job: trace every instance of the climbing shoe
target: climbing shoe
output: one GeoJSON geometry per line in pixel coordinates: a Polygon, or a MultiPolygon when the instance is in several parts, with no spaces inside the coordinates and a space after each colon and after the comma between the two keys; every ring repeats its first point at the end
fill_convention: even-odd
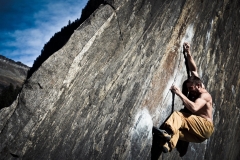
{"type": "Polygon", "coordinates": [[[153,127],[153,133],[154,133],[163,138],[167,141],[170,141],[171,137],[170,133],[169,135],[165,130],[162,130],[154,126],[153,127]]]}
{"type": "Polygon", "coordinates": [[[167,153],[171,151],[170,147],[169,142],[166,142],[163,146],[162,152],[163,151],[165,153],[167,153]]]}

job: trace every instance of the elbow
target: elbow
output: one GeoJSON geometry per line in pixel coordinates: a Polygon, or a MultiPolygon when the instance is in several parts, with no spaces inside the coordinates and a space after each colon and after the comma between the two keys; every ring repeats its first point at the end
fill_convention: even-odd
{"type": "Polygon", "coordinates": [[[193,113],[196,113],[198,111],[195,109],[191,109],[192,114],[193,113]]]}
{"type": "Polygon", "coordinates": [[[187,105],[184,106],[189,109],[192,113],[196,113],[198,111],[196,107],[187,105]]]}
{"type": "Polygon", "coordinates": [[[197,107],[193,106],[191,108],[192,113],[194,113],[198,112],[199,109],[197,107]]]}

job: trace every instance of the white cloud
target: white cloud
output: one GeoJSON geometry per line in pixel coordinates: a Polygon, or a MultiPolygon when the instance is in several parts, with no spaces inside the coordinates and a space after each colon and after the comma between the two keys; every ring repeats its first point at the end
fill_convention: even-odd
{"type": "Polygon", "coordinates": [[[56,2],[47,4],[45,8],[35,13],[33,16],[34,17],[33,22],[36,27],[29,28],[21,30],[16,30],[11,33],[8,33],[10,37],[12,37],[12,41],[3,42],[4,45],[9,47],[18,48],[13,51],[7,50],[2,52],[2,54],[6,55],[16,61],[19,61],[31,67],[34,61],[40,54],[43,47],[55,33],[61,30],[61,28],[67,25],[69,20],[73,21],[80,17],[82,9],[86,4],[88,0],[82,0],[79,2],[75,1],[71,3],[67,1],[61,2],[56,2]]]}

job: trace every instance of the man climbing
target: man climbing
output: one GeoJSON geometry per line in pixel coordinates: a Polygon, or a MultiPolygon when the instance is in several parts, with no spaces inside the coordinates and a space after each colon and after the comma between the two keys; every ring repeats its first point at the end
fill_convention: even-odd
{"type": "Polygon", "coordinates": [[[187,89],[188,87],[188,93],[192,95],[190,99],[185,96],[180,90],[179,88],[173,85],[170,89],[175,94],[180,97],[184,105],[191,113],[179,112],[177,111],[173,112],[166,122],[164,124],[164,130],[160,129],[156,127],[153,128],[153,132],[162,137],[167,141],[163,146],[163,152],[170,152],[174,148],[175,148],[178,141],[179,140],[191,142],[201,143],[212,135],[214,128],[212,118],[212,98],[205,88],[202,82],[198,76],[197,69],[196,65],[191,55],[190,49],[190,45],[188,43],[184,43],[183,47],[187,55],[188,67],[192,74],[186,81],[187,89]]]}

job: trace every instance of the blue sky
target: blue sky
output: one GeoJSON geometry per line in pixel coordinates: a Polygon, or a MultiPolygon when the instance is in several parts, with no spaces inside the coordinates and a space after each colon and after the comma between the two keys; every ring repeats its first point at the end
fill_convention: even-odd
{"type": "Polygon", "coordinates": [[[43,47],[55,33],[61,30],[61,28],[67,25],[69,20],[72,22],[78,18],[80,18],[82,10],[85,6],[87,4],[88,0],[26,0],[0,0],[0,54],[15,61],[19,61],[31,67],[34,61],[40,54],[43,47]]]}

